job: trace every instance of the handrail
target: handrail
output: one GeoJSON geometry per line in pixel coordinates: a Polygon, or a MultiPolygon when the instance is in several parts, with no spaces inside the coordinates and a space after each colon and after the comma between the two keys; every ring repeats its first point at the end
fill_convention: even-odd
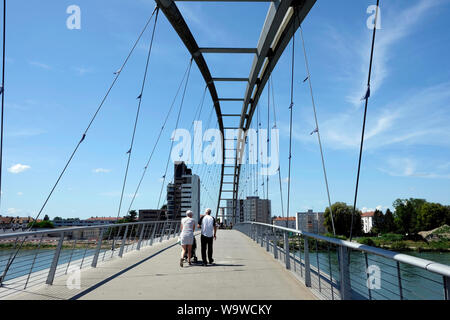
{"type": "Polygon", "coordinates": [[[17,237],[30,236],[44,234],[58,234],[62,232],[66,233],[67,232],[83,230],[89,229],[93,229],[113,227],[122,226],[133,225],[148,224],[164,222],[180,222],[177,220],[161,220],[157,221],[150,221],[130,222],[124,223],[102,224],[90,226],[84,226],[70,227],[66,228],[62,227],[52,229],[48,229],[36,231],[27,231],[21,232],[0,234],[0,240],[4,238],[10,238],[17,237]]]}
{"type": "Polygon", "coordinates": [[[324,236],[300,230],[256,222],[242,222],[241,224],[248,224],[259,225],[303,235],[304,236],[332,243],[338,245],[384,257],[395,261],[412,265],[443,276],[450,277],[450,266],[424,259],[392,251],[353,242],[324,236]]]}

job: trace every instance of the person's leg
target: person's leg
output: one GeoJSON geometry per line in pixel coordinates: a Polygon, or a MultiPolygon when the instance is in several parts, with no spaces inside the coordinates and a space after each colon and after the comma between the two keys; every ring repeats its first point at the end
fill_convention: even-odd
{"type": "Polygon", "coordinates": [[[207,263],[206,257],[206,253],[207,239],[205,236],[201,235],[201,251],[203,265],[207,263]]]}
{"type": "Polygon", "coordinates": [[[182,245],[182,249],[180,261],[180,267],[183,267],[183,263],[184,257],[186,250],[186,245],[182,245]]]}
{"type": "Polygon", "coordinates": [[[212,264],[214,260],[213,261],[212,255],[213,257],[213,237],[209,237],[211,238],[208,238],[208,260],[210,264],[212,264]]]}
{"type": "Polygon", "coordinates": [[[193,245],[189,245],[187,246],[188,250],[188,263],[191,264],[192,247],[192,246],[193,245]]]}

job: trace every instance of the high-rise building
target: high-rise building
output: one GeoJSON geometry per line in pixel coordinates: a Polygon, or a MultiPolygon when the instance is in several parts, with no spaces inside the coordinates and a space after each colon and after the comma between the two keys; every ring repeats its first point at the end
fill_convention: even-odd
{"type": "Polygon", "coordinates": [[[312,233],[323,234],[327,232],[327,230],[324,224],[324,212],[313,212],[313,210],[309,210],[306,212],[297,212],[297,230],[300,230],[312,233]]]}
{"type": "Polygon", "coordinates": [[[236,202],[236,218],[233,222],[233,200],[227,200],[226,205],[227,207],[226,214],[224,217],[225,223],[228,224],[231,222],[237,223],[238,222],[243,222],[245,221],[244,212],[244,204],[245,200],[243,199],[237,199],[236,202]]]}
{"type": "Polygon", "coordinates": [[[174,165],[174,179],[173,183],[169,183],[167,187],[167,215],[168,219],[179,219],[186,216],[186,210],[193,210],[193,218],[198,222],[200,218],[200,180],[198,176],[193,174],[192,173],[191,169],[187,168],[184,162],[177,161],[174,165]]]}
{"type": "MultiPolygon", "coordinates": [[[[261,199],[256,196],[252,196],[245,199],[238,199],[236,202],[236,218],[234,222],[252,221],[271,224],[271,200],[265,199],[261,199]]],[[[226,217],[230,220],[232,219],[233,211],[233,200],[227,200],[227,213],[226,217]]]]}

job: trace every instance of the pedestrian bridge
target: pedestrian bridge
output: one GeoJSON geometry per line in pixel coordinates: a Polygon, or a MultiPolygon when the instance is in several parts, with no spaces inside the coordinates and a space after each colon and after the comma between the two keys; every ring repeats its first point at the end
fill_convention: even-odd
{"type": "MultiPolygon", "coordinates": [[[[73,272],[54,279],[53,285],[42,285],[23,290],[23,286],[12,290],[17,291],[5,298],[10,299],[191,299],[195,300],[204,299],[224,300],[229,299],[318,299],[315,295],[291,273],[285,271],[284,267],[263,249],[245,235],[236,230],[218,230],[217,239],[214,244],[214,254],[215,264],[204,267],[198,264],[179,266],[180,247],[176,237],[125,254],[122,258],[117,258],[100,264],[95,268],[83,269],[80,275],[80,289],[74,288],[73,272]]],[[[197,247],[197,254],[201,260],[201,247],[197,247]]],[[[196,243],[200,244],[198,234],[196,243]]]]}
{"type": "MultiPolygon", "coordinates": [[[[450,266],[445,265],[407,255],[355,243],[285,228],[251,222],[239,224],[232,230],[218,230],[214,248],[215,265],[202,266],[198,264],[179,266],[180,247],[178,243],[179,221],[160,221],[156,222],[140,222],[100,226],[66,228],[48,231],[35,231],[0,235],[0,243],[5,247],[9,244],[12,248],[0,250],[0,268],[2,284],[0,288],[0,299],[182,299],[243,300],[252,299],[265,300],[290,299],[301,300],[324,299],[449,299],[450,266]]],[[[201,261],[200,246],[196,254],[201,261]]]]}

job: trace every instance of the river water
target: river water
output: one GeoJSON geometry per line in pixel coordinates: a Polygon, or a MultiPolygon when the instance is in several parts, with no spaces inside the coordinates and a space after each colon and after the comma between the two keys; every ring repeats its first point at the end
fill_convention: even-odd
{"type": "MultiPolygon", "coordinates": [[[[442,276],[405,264],[400,264],[403,299],[444,299],[442,276]]],[[[396,262],[385,258],[373,255],[368,255],[368,265],[378,267],[380,271],[380,286],[370,290],[372,299],[400,299],[400,294],[396,262]]],[[[54,249],[41,249],[36,256],[36,250],[21,250],[7,273],[6,280],[12,279],[26,275],[30,272],[31,266],[33,272],[49,268],[52,262],[54,249]]],[[[369,292],[366,281],[366,264],[364,255],[359,252],[352,252],[351,256],[350,273],[352,290],[362,299],[369,298],[369,292]]],[[[330,265],[333,279],[339,279],[339,265],[336,251],[332,250],[330,252],[322,251],[310,253],[310,262],[316,269],[318,265],[321,272],[330,275],[330,265]]],[[[83,259],[83,266],[89,266],[96,249],[62,249],[59,261],[60,266],[70,261],[78,261],[79,266],[83,259]]],[[[450,265],[450,253],[425,253],[409,252],[406,254],[440,263],[450,265]]],[[[10,249],[0,249],[0,271],[2,275],[9,258],[14,251],[10,249]]],[[[110,258],[112,250],[101,250],[99,257],[99,261],[110,258]]],[[[331,286],[323,281],[321,287],[331,286]]],[[[294,254],[298,257],[298,251],[294,254]]]]}

